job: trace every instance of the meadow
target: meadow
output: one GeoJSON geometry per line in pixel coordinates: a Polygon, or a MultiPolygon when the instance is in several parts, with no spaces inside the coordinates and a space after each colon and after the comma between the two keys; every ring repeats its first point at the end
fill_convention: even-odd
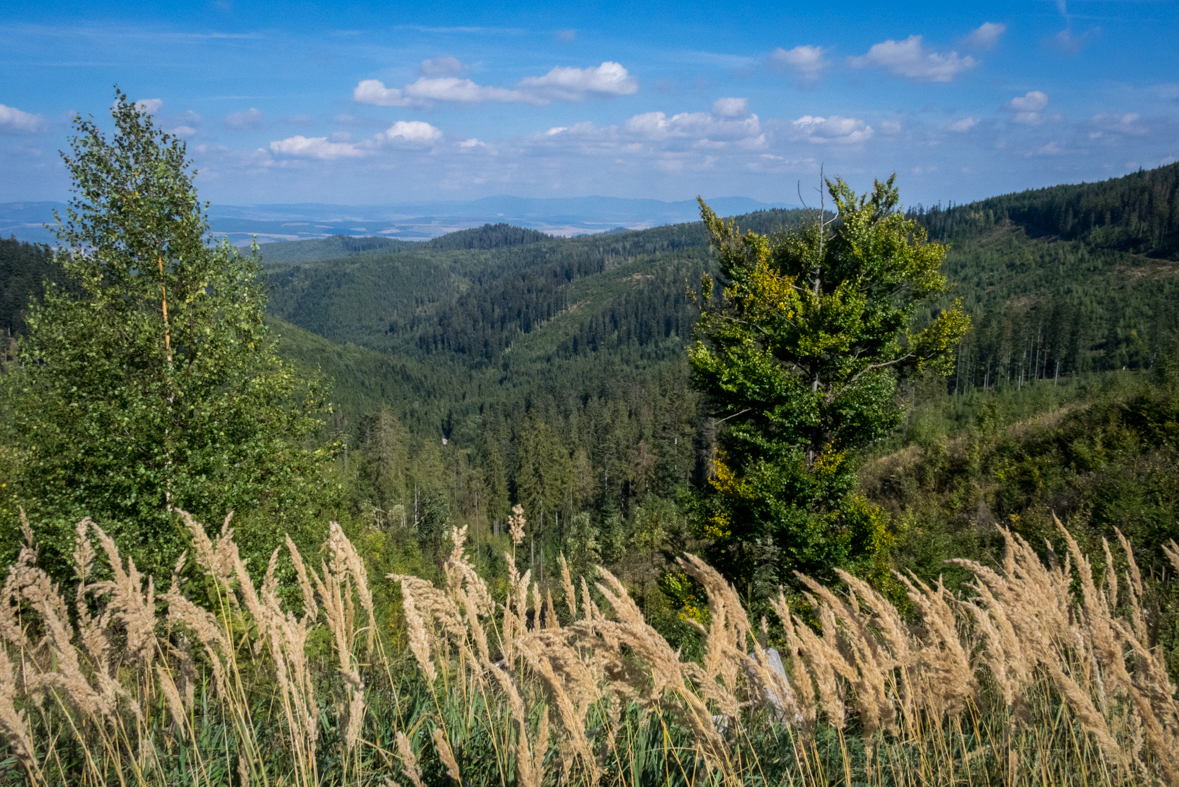
{"type": "MultiPolygon", "coordinates": [[[[687,553],[677,561],[707,596],[707,606],[682,613],[701,638],[699,658],[687,658],[649,625],[624,584],[604,569],[573,577],[562,557],[560,578],[543,590],[514,560],[526,526],[519,507],[504,538],[509,576],[489,585],[468,557],[465,528],[452,528],[442,582],[406,575],[370,576],[358,551],[335,522],[319,555],[302,555],[292,542],[273,554],[264,572],[250,571],[235,545],[231,517],[215,532],[182,513],[195,568],[160,580],[142,574],[93,520],[78,522],[73,553],[76,582],[60,587],[40,568],[32,531],[5,580],[0,615],[0,726],[5,744],[0,783],[103,785],[557,785],[1179,785],[1179,702],[1154,637],[1155,610],[1129,543],[1103,544],[1104,566],[1126,565],[1123,576],[1095,566],[1058,522],[1066,552],[1042,557],[1017,534],[1002,530],[1006,553],[996,566],[956,561],[973,579],[962,594],[897,573],[905,599],[897,605],[848,573],[838,589],[802,577],[806,592],[793,604],[780,594],[768,619],[752,620],[734,589],[705,562],[687,553]]],[[[1179,572],[1179,547],[1172,541],[1165,553],[1179,572]]]]}

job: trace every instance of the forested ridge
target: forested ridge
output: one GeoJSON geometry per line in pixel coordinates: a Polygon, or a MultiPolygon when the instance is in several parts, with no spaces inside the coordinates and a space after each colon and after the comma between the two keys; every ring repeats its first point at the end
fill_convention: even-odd
{"type": "Polygon", "coordinates": [[[936,238],[953,241],[966,239],[986,232],[993,227],[1010,223],[1024,228],[1029,235],[1081,241],[1094,248],[1111,249],[1162,259],[1179,260],[1179,163],[1095,183],[1063,185],[999,196],[964,205],[916,211],[922,222],[936,238]]]}
{"type": "Polygon", "coordinates": [[[418,249],[491,249],[524,245],[549,239],[549,236],[539,231],[502,223],[451,232],[428,241],[408,241],[395,238],[375,236],[368,237],[337,235],[317,240],[301,241],[282,241],[265,245],[265,258],[268,263],[297,263],[374,253],[388,253],[418,249]]]}
{"type": "MultiPolygon", "coordinates": [[[[696,223],[569,239],[528,236],[530,244],[480,248],[507,232],[499,225],[464,231],[419,244],[399,243],[394,253],[375,249],[360,255],[295,264],[271,264],[271,314],[330,339],[454,367],[462,377],[495,367],[519,381],[554,361],[604,351],[655,362],[674,362],[696,316],[686,292],[709,268],[711,257],[702,225],[696,223]]],[[[950,298],[962,297],[977,326],[963,343],[959,367],[950,382],[960,390],[1106,370],[1150,367],[1177,326],[1175,266],[1158,256],[1176,242],[1176,165],[1100,183],[1052,187],[941,209],[911,211],[935,240],[951,246],[944,268],[955,288],[950,298]]],[[[806,221],[806,211],[765,211],[735,218],[739,228],[762,232],[806,221]]],[[[314,241],[277,245],[294,248],[314,241]]]]}
{"type": "MultiPolygon", "coordinates": [[[[625,559],[635,544],[674,546],[691,537],[677,497],[689,482],[708,478],[716,430],[690,381],[685,350],[699,312],[691,294],[715,264],[702,223],[694,223],[565,239],[503,225],[489,225],[418,243],[379,238],[344,238],[265,245],[260,249],[270,288],[270,323],[280,336],[280,352],[308,375],[321,374],[332,381],[334,409],[325,426],[345,475],[349,515],[372,521],[404,516],[424,538],[451,521],[468,522],[484,533],[503,526],[511,503],[526,503],[550,556],[566,542],[576,516],[590,517],[577,526],[601,559],[625,559]]],[[[983,404],[996,396],[999,420],[1026,416],[1028,406],[1045,386],[1064,395],[1096,374],[1153,372],[1167,355],[1179,325],[1179,268],[1163,254],[1175,244],[1175,165],[1106,182],[1037,190],[944,209],[911,211],[935,240],[951,244],[943,268],[953,288],[946,302],[961,296],[975,326],[959,346],[955,373],[908,392],[905,426],[888,447],[972,428],[983,404]]],[[[3,302],[15,327],[45,251],[7,241],[1,263],[17,272],[3,281],[3,302]]],[[[772,210],[736,217],[737,227],[765,233],[815,220],[814,212],[772,210]]],[[[879,497],[892,494],[886,485],[871,487],[879,497]]]]}
{"type": "MultiPolygon", "coordinates": [[[[526,499],[533,487],[565,489],[563,503],[550,513],[565,522],[587,508],[597,525],[647,516],[642,500],[672,500],[685,480],[708,475],[714,434],[698,394],[691,390],[683,353],[698,313],[688,293],[714,265],[702,224],[688,224],[572,239],[553,238],[510,248],[445,251],[423,245],[390,253],[272,267],[272,314],[357,349],[336,353],[400,359],[381,366],[399,373],[377,375],[392,417],[404,423],[407,456],[438,454],[416,468],[453,461],[447,501],[471,517],[477,498],[491,521],[506,516],[507,502],[526,499]],[[528,452],[565,457],[537,465],[528,452]],[[486,490],[478,495],[462,489],[465,477],[486,490]],[[427,444],[446,436],[449,444],[439,451],[427,444]]],[[[1153,226],[1152,250],[1172,244],[1175,166],[1103,183],[1043,189],[945,209],[911,211],[935,240],[951,245],[943,269],[975,323],[959,347],[957,368],[940,389],[926,387],[922,402],[948,397],[935,411],[958,414],[938,429],[968,428],[983,397],[1005,391],[1018,398],[1038,380],[1062,390],[1093,375],[1120,369],[1150,371],[1164,357],[1179,325],[1179,271],[1170,261],[1131,252],[1108,241],[1107,226],[1153,226]],[[1079,206],[1110,206],[1080,231],[1075,216],[1079,206]],[[1053,229],[1052,216],[1067,216],[1074,205],[1071,230],[1053,229]],[[1122,210],[1121,200],[1141,199],[1150,209],[1122,210]]],[[[735,218],[739,228],[764,232],[814,219],[804,211],[768,211],[735,218]]],[[[357,409],[346,405],[339,429],[361,447],[372,443],[379,418],[356,423],[357,409]]],[[[335,375],[340,399],[373,402],[348,366],[335,375]]],[[[904,439],[926,428],[920,400],[912,401],[904,439]]],[[[406,476],[407,492],[383,496],[381,506],[412,499],[415,482],[406,476]]]]}

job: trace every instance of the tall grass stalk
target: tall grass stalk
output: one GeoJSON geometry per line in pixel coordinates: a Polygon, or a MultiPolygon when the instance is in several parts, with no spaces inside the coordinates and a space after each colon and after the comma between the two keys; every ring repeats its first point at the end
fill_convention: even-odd
{"type": "MultiPolygon", "coordinates": [[[[1162,656],[1153,644],[1141,573],[1126,539],[1118,539],[1129,570],[1098,580],[1089,559],[1061,526],[1066,553],[1043,560],[1018,536],[1005,531],[1006,557],[997,568],[958,560],[975,578],[967,598],[898,575],[914,614],[908,618],[868,584],[847,574],[839,590],[803,578],[805,609],[774,599],[774,619],[754,626],[735,591],[705,562],[686,554],[679,565],[702,586],[709,600],[699,660],[687,660],[648,624],[624,583],[601,568],[596,581],[575,582],[562,559],[558,604],[507,556],[509,587],[494,595],[466,554],[466,529],[455,529],[441,584],[396,574],[383,579],[401,590],[401,619],[381,622],[361,556],[334,522],[317,567],[288,542],[285,553],[276,550],[261,578],[249,571],[238,553],[228,518],[215,537],[186,515],[196,572],[179,563],[164,593],[90,519],[79,522],[75,548],[76,584],[62,589],[38,566],[31,530],[0,591],[0,783],[115,785],[480,785],[854,785],[912,787],[931,785],[1179,785],[1179,705],[1162,656]],[[298,581],[287,588],[277,578],[286,560],[298,581]]],[[[1179,545],[1166,551],[1179,572],[1179,545]]]]}

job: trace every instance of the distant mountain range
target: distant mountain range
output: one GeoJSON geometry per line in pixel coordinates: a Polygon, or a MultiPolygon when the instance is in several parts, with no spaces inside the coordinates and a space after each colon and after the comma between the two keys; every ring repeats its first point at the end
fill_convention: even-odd
{"type": "MultiPolygon", "coordinates": [[[[618,229],[641,229],[698,220],[699,210],[695,200],[668,201],[606,197],[532,198],[499,196],[470,201],[443,201],[371,206],[351,206],[311,203],[242,206],[214,205],[208,210],[213,232],[243,246],[256,234],[260,243],[323,238],[335,235],[378,236],[407,240],[426,240],[455,231],[490,224],[507,223],[561,236],[598,233],[618,229]]],[[[56,202],[0,202],[0,237],[12,236],[29,242],[52,243],[54,238],[42,225],[53,222],[53,210],[64,213],[65,204],[56,202]]],[[[706,200],[720,215],[733,215],[794,205],[764,203],[744,197],[725,197],[706,200]]]]}

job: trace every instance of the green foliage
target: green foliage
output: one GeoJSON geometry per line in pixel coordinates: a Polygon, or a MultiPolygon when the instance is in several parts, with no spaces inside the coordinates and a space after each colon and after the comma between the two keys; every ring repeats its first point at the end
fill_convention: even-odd
{"type": "Polygon", "coordinates": [[[752,595],[764,597],[799,571],[820,576],[881,551],[888,537],[881,517],[852,494],[857,482],[849,454],[880,439],[898,424],[897,379],[928,370],[945,373],[969,322],[957,303],[918,331],[911,327],[918,309],[942,295],[949,288],[940,268],[945,250],[927,241],[921,226],[897,212],[898,196],[891,179],[859,199],[842,180],[827,184],[839,214],[834,223],[823,221],[771,238],[751,232],[743,235],[700,203],[718,255],[723,293],[714,299],[712,278],[703,280],[703,310],[689,357],[696,384],[708,397],[713,415],[726,422],[715,461],[716,473],[699,505],[704,532],[716,541],[715,560],[752,595]]]}
{"type": "Polygon", "coordinates": [[[593,578],[595,568],[602,564],[602,542],[598,530],[593,524],[591,516],[588,512],[580,512],[573,516],[566,538],[566,555],[571,574],[593,578]]]}
{"type": "Polygon", "coordinates": [[[1101,553],[1101,538],[1117,540],[1115,527],[1135,543],[1146,571],[1162,571],[1167,563],[1161,549],[1174,536],[1179,507],[1179,389],[1164,377],[1121,372],[1055,386],[1048,380],[1015,390],[929,401],[924,406],[927,415],[897,442],[906,446],[867,461],[861,473],[863,493],[904,524],[897,557],[927,579],[945,572],[951,582],[957,571],[941,562],[953,552],[996,556],[999,545],[993,525],[1001,522],[1037,545],[1057,536],[1052,513],[1066,523],[1090,552],[1101,553]],[[960,416],[942,420],[937,414],[955,407],[960,416]]]}
{"type": "Polygon", "coordinates": [[[960,393],[973,388],[993,389],[997,386],[1020,387],[1035,379],[1055,379],[1097,371],[1152,368],[1179,328],[1179,314],[1173,306],[1179,298],[1179,280],[1172,265],[1122,252],[1094,248],[1075,241],[1032,239],[1022,227],[995,227],[985,234],[962,241],[947,255],[946,271],[957,283],[967,311],[975,315],[976,328],[962,343],[951,384],[960,393]]]}
{"type": "MultiPolygon", "coordinates": [[[[231,508],[268,524],[238,528],[247,554],[269,553],[286,529],[297,535],[316,505],[327,501],[318,467],[323,453],[303,447],[318,425],[319,392],[278,359],[263,320],[266,298],[255,257],[244,257],[226,243],[207,243],[208,223],[194,191],[183,142],[159,131],[148,115],[118,92],[112,112],[117,132],[109,141],[92,119],[76,118],[72,154],[65,157],[76,195],[57,231],[61,248],[54,260],[69,286],[49,286],[42,302],[31,309],[20,351],[23,371],[10,382],[15,390],[12,415],[20,457],[15,497],[50,534],[43,539],[50,549],[68,550],[67,528],[87,514],[104,523],[139,566],[164,572],[183,549],[174,513],[179,507],[205,519],[221,520],[231,508]]],[[[64,570],[61,553],[46,555],[54,570],[64,570]]]]}
{"type": "Polygon", "coordinates": [[[515,476],[516,500],[523,505],[533,532],[545,530],[546,522],[561,511],[571,509],[572,486],[572,468],[568,451],[561,448],[555,440],[550,428],[533,414],[528,415],[521,431],[521,437],[516,450],[518,466],[515,476]]]}

